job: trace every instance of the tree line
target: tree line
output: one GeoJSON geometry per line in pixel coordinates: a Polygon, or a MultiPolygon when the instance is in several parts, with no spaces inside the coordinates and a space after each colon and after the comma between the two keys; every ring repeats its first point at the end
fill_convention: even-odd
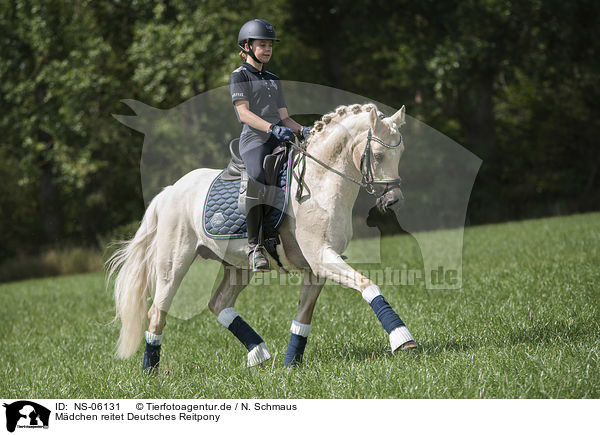
{"type": "MultiPolygon", "coordinates": [[[[600,153],[597,146],[600,115],[600,3],[589,0],[557,1],[466,0],[461,2],[364,0],[356,3],[339,0],[309,1],[290,0],[252,1],[180,0],[160,1],[74,0],[70,1],[6,0],[0,6],[0,260],[66,243],[97,245],[99,238],[142,217],[144,206],[139,178],[143,136],[119,124],[110,114],[125,112],[119,99],[132,98],[161,109],[169,109],[199,94],[227,84],[230,72],[240,64],[236,46],[239,27],[250,18],[262,17],[273,23],[280,39],[268,68],[285,80],[309,82],[346,90],[395,107],[405,104],[410,114],[445,134],[484,160],[473,190],[467,218],[471,224],[598,210],[600,202],[600,153]]],[[[224,153],[222,143],[209,152],[224,153]]]]}

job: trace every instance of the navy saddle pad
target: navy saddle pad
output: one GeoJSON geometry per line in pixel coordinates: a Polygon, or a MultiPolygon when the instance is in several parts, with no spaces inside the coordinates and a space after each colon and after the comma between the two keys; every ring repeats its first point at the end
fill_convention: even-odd
{"type": "MultiPolygon", "coordinates": [[[[206,234],[213,239],[247,238],[246,217],[238,208],[238,202],[240,179],[230,180],[223,180],[223,170],[215,179],[210,186],[204,208],[203,228],[206,234]]],[[[289,200],[292,153],[290,152],[288,158],[282,165],[277,181],[277,191],[275,195],[274,205],[267,215],[263,226],[267,233],[277,229],[282,223],[289,200]]]]}

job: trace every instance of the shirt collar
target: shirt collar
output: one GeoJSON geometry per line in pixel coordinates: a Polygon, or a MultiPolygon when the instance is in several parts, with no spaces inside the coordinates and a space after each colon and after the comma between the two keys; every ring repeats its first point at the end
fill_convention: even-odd
{"type": "Polygon", "coordinates": [[[243,65],[246,69],[247,68],[250,72],[255,73],[261,72],[261,70],[256,69],[256,68],[247,62],[244,62],[243,65]]]}

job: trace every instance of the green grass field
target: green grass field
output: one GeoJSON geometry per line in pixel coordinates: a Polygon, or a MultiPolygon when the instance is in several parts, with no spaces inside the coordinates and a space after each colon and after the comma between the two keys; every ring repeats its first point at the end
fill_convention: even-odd
{"type": "MultiPolygon", "coordinates": [[[[111,322],[114,312],[111,289],[106,289],[102,273],[12,283],[0,285],[0,398],[558,398],[600,398],[600,285],[600,213],[575,216],[469,228],[464,236],[463,283],[462,290],[426,290],[423,284],[382,287],[385,296],[407,324],[420,344],[419,350],[391,355],[387,335],[366,303],[356,291],[327,284],[318,302],[303,365],[290,371],[282,366],[292,319],[295,315],[299,286],[253,285],[242,293],[235,308],[265,340],[274,357],[265,367],[247,369],[245,348],[204,308],[210,289],[205,287],[207,271],[196,265],[185,280],[165,330],[161,370],[169,370],[157,377],[141,375],[142,344],[134,358],[124,361],[112,357],[119,325],[111,322]]],[[[383,266],[423,267],[418,246],[412,236],[399,236],[383,240],[383,266]]],[[[353,247],[368,253],[373,245],[363,241],[353,247]]]]}

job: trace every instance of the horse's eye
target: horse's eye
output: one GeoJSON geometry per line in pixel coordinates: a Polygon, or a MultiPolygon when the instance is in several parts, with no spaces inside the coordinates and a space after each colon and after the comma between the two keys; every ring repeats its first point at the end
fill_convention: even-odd
{"type": "Polygon", "coordinates": [[[381,153],[375,153],[374,156],[375,161],[379,163],[380,162],[384,160],[384,155],[381,153]]]}

